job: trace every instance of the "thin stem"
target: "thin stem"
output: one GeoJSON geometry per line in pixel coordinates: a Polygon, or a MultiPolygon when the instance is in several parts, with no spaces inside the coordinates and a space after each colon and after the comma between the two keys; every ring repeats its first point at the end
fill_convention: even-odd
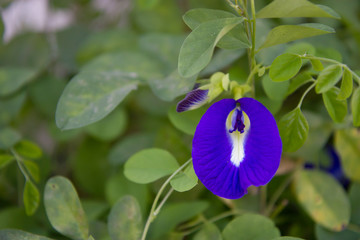
{"type": "MultiPolygon", "coordinates": [[[[151,223],[154,219],[156,216],[154,213],[158,202],[162,193],[173,177],[176,175],[189,164],[192,160],[193,159],[190,159],[186,162],[180,167],[164,182],[156,196],[153,203],[147,220],[145,225],[141,239],[141,240],[145,240],[148,231],[151,223]]],[[[167,199],[170,196],[167,196],[163,197],[167,199]]],[[[161,207],[165,202],[162,202],[162,203],[161,207]]]]}
{"type": "Polygon", "coordinates": [[[274,209],[275,210],[271,213],[270,218],[274,219],[288,204],[288,201],[289,200],[285,199],[274,209]]]}
{"type": "Polygon", "coordinates": [[[255,54],[255,44],[256,26],[256,19],[255,4],[254,0],[251,0],[251,4],[252,20],[251,19],[252,25],[252,33],[251,38],[252,42],[251,53],[252,67],[253,69],[256,65],[255,54]]]}
{"type": "Polygon", "coordinates": [[[310,90],[315,87],[316,83],[317,82],[313,81],[313,84],[308,87],[310,88],[306,89],[306,90],[303,94],[300,100],[298,105],[296,106],[299,108],[300,108],[305,97],[310,90]]]}
{"type": "Polygon", "coordinates": [[[261,65],[258,65],[253,68],[252,69],[246,81],[247,86],[248,85],[251,85],[253,81],[254,77],[255,74],[258,73],[259,67],[261,65]]]}
{"type": "Polygon", "coordinates": [[[14,149],[10,149],[11,152],[14,156],[16,160],[18,166],[21,172],[27,181],[31,180],[30,179],[28,174],[24,167],[23,168],[22,162],[23,160],[17,153],[14,149]]]}
{"type": "Polygon", "coordinates": [[[158,206],[154,212],[155,217],[156,216],[156,214],[157,216],[160,211],[162,207],[170,196],[174,190],[173,188],[170,188],[168,192],[158,206]]]}
{"type": "Polygon", "coordinates": [[[295,176],[295,172],[291,174],[282,182],[282,183],[277,189],[275,193],[272,196],[270,200],[266,210],[265,213],[266,216],[269,216],[271,212],[272,212],[276,202],[277,202],[280,197],[285,190],[291,182],[294,176],[295,176]]]}

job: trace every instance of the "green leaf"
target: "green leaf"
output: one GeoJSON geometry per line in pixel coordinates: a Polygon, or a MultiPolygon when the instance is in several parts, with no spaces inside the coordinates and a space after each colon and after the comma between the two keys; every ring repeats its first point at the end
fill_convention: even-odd
{"type": "Polygon", "coordinates": [[[89,222],[91,222],[96,220],[103,216],[105,212],[107,212],[109,209],[109,204],[105,202],[97,200],[82,200],[81,202],[86,215],[89,222]]]}
{"type": "Polygon", "coordinates": [[[137,40],[137,37],[135,33],[131,31],[123,29],[110,29],[112,30],[107,30],[93,33],[92,35],[88,36],[86,40],[82,43],[80,48],[77,53],[76,57],[77,63],[83,64],[89,61],[102,54],[107,53],[113,52],[121,50],[126,50],[135,49],[136,45],[134,44],[137,40]]]}
{"type": "Polygon", "coordinates": [[[316,239],[321,240],[352,240],[359,239],[360,235],[360,234],[346,229],[340,232],[337,232],[331,231],[325,228],[318,224],[317,223],[315,229],[316,239]]]}
{"type": "Polygon", "coordinates": [[[1,169],[5,167],[13,161],[15,160],[13,156],[8,154],[0,154],[0,169],[1,169]]]}
{"type": "Polygon", "coordinates": [[[185,40],[180,50],[178,67],[180,75],[184,77],[189,77],[194,75],[201,71],[210,61],[213,54],[214,49],[216,45],[222,37],[232,29],[239,24],[243,22],[243,17],[235,17],[233,18],[227,18],[209,21],[205,22],[201,24],[192,32],[189,35],[185,40]]]}
{"type": "Polygon", "coordinates": [[[285,43],[305,38],[336,32],[330,27],[322,24],[314,23],[309,24],[293,25],[283,25],[276,27],[271,30],[267,36],[265,41],[260,48],[261,49],[269,47],[276,45],[285,43]]]}
{"type": "Polygon", "coordinates": [[[25,101],[26,97],[26,95],[24,91],[22,91],[17,94],[9,96],[10,97],[2,98],[0,100],[0,126],[8,124],[14,118],[18,115],[25,101]]]}
{"type": "Polygon", "coordinates": [[[2,67],[4,68],[0,68],[0,96],[4,96],[9,95],[15,92],[25,85],[28,82],[34,78],[37,72],[35,70],[28,68],[12,68],[8,67],[6,68],[2,67]]]}
{"type": "Polygon", "coordinates": [[[353,125],[357,127],[360,126],[360,87],[358,87],[354,92],[354,93],[351,100],[351,107],[353,119],[353,125]]]}
{"type": "Polygon", "coordinates": [[[295,76],[299,71],[302,65],[302,61],[300,57],[297,55],[289,53],[285,53],[277,57],[270,66],[269,75],[272,80],[276,82],[285,81],[295,76]]]}
{"type": "Polygon", "coordinates": [[[281,236],[283,237],[279,237],[271,239],[272,240],[303,240],[305,239],[295,237],[285,236],[281,236]]]}
{"type": "Polygon", "coordinates": [[[336,97],[340,100],[344,100],[348,98],[352,94],[353,86],[352,74],[348,68],[345,68],[343,73],[342,80],[341,84],[340,91],[339,95],[336,97]]]}
{"type": "Polygon", "coordinates": [[[350,218],[350,204],[345,192],[341,185],[331,176],[321,171],[309,170],[302,170],[297,174],[295,181],[295,192],[300,203],[313,220],[326,228],[335,231],[341,231],[348,225],[350,218]]]}
{"type": "Polygon", "coordinates": [[[0,129],[0,149],[6,150],[12,147],[18,142],[21,140],[21,137],[19,133],[11,128],[4,128],[0,129]]]}
{"type": "Polygon", "coordinates": [[[3,240],[16,240],[14,239],[23,240],[52,240],[52,239],[42,236],[37,235],[20,230],[8,229],[2,229],[4,230],[0,230],[0,239],[3,240]]]}
{"type": "Polygon", "coordinates": [[[322,71],[324,69],[323,65],[320,60],[316,59],[310,59],[310,61],[314,69],[314,70],[318,71],[322,71]]]}
{"type": "Polygon", "coordinates": [[[85,132],[86,132],[93,137],[103,141],[110,141],[116,139],[120,135],[126,130],[126,126],[128,121],[128,117],[126,111],[123,109],[116,109],[103,119],[93,124],[89,125],[85,128],[85,132]]]}
{"type": "Polygon", "coordinates": [[[143,183],[143,184],[152,182],[162,177],[169,175],[178,169],[179,165],[174,157],[168,152],[164,150],[155,148],[149,148],[141,151],[135,154],[125,163],[124,170],[124,174],[128,179],[137,183],[143,183]]]}
{"type": "Polygon", "coordinates": [[[328,7],[324,9],[324,6],[314,4],[306,0],[275,0],[263,8],[257,13],[256,18],[276,18],[299,17],[322,17],[337,18],[341,17],[334,11],[328,7]]]}
{"type": "Polygon", "coordinates": [[[178,173],[170,182],[171,185],[176,191],[181,192],[187,191],[190,190],[196,186],[198,182],[198,179],[193,168],[193,165],[191,161],[191,164],[188,165],[183,172],[178,173]]]}
{"type": "Polygon", "coordinates": [[[221,234],[219,230],[215,224],[208,222],[210,223],[205,223],[204,225],[198,233],[194,236],[194,240],[222,240],[222,238],[221,234]]]}
{"type": "Polygon", "coordinates": [[[34,181],[38,183],[40,180],[40,173],[39,168],[37,164],[29,160],[23,160],[22,162],[24,165],[27,171],[30,175],[34,181]]]}
{"type": "Polygon", "coordinates": [[[142,218],[138,202],[134,197],[130,196],[125,196],[118,201],[113,207],[108,217],[108,229],[110,236],[112,240],[139,240],[142,232],[142,218]]]}
{"type": "MultiPolygon", "coordinates": [[[[198,8],[196,9],[192,9],[185,13],[183,17],[184,22],[193,30],[194,30],[201,24],[209,21],[227,18],[233,18],[237,16],[227,11],[212,9],[198,8]]],[[[246,34],[246,31],[242,25],[239,25],[230,31],[221,39],[217,45],[218,47],[228,49],[234,49],[245,48],[250,47],[250,43],[246,34]]]]}
{"type": "Polygon", "coordinates": [[[285,52],[299,55],[305,55],[303,54],[310,55],[315,55],[316,51],[315,47],[312,44],[304,42],[295,42],[288,47],[285,52]]]}
{"type": "Polygon", "coordinates": [[[205,69],[201,71],[200,76],[205,76],[210,75],[223,69],[231,64],[241,57],[246,53],[245,49],[236,50],[232,50],[218,49],[215,53],[209,64],[207,65],[205,69]]]}
{"type": "Polygon", "coordinates": [[[30,141],[26,140],[21,140],[21,141],[17,143],[14,147],[17,153],[22,156],[26,158],[35,159],[40,158],[42,155],[42,151],[40,147],[34,143],[30,141]]]}
{"type": "Polygon", "coordinates": [[[66,236],[72,239],[79,240],[87,240],[89,231],[86,217],[75,189],[71,182],[67,179],[61,176],[57,176],[48,180],[48,181],[45,187],[44,198],[44,203],[46,212],[49,220],[51,224],[57,231],[66,236]]]}
{"type": "Polygon", "coordinates": [[[323,93],[327,91],[333,87],[340,79],[342,75],[342,68],[340,65],[336,64],[335,65],[331,65],[325,68],[319,75],[317,79],[317,83],[315,89],[317,93],[323,93]]]}
{"type": "Polygon", "coordinates": [[[278,123],[280,134],[282,140],[283,146],[283,151],[287,152],[291,152],[295,151],[301,147],[304,143],[307,137],[309,129],[308,123],[306,119],[298,107],[293,110],[282,117],[278,123]]]}
{"type": "Polygon", "coordinates": [[[56,114],[56,122],[58,127],[64,130],[82,127],[95,122],[103,118],[107,115],[132,91],[136,89],[140,81],[144,81],[148,78],[154,78],[161,77],[162,68],[161,64],[143,53],[137,52],[122,52],[120,53],[103,55],[95,59],[81,69],[83,70],[73,78],[66,87],[58,103],[56,114]]]}
{"type": "Polygon", "coordinates": [[[153,147],[154,137],[152,134],[146,133],[136,133],[127,136],[116,143],[115,144],[110,151],[108,158],[110,164],[116,166],[122,165],[124,163],[134,154],[139,151],[143,149],[153,147]]]}
{"type": "Polygon", "coordinates": [[[334,87],[322,94],[324,104],[330,116],[333,120],[334,122],[341,123],[345,118],[347,114],[347,104],[346,100],[338,100],[337,97],[340,91],[338,88],[334,87]]]}
{"type": "Polygon", "coordinates": [[[185,133],[190,135],[194,135],[195,131],[196,128],[201,118],[202,117],[206,110],[205,108],[201,108],[189,111],[182,112],[180,113],[176,111],[176,106],[174,106],[169,109],[168,115],[169,119],[174,126],[178,129],[185,133]]]}
{"type": "Polygon", "coordinates": [[[27,215],[33,215],[36,211],[39,206],[40,200],[40,194],[37,188],[32,182],[27,180],[25,184],[23,196],[23,203],[24,201],[25,210],[27,215]]]}
{"type": "Polygon", "coordinates": [[[164,206],[159,214],[151,226],[151,230],[149,239],[165,239],[161,237],[172,230],[179,224],[194,217],[204,211],[210,205],[206,202],[202,201],[191,201],[193,202],[170,203],[164,206]]]}
{"type": "Polygon", "coordinates": [[[360,134],[354,129],[350,129],[346,130],[340,130],[336,131],[335,136],[335,145],[336,149],[340,155],[341,165],[347,177],[354,181],[360,182],[360,174],[359,176],[360,168],[360,134]]]}
{"type": "Polygon", "coordinates": [[[280,101],[284,99],[285,98],[290,84],[289,81],[279,82],[275,82],[270,79],[269,75],[265,75],[262,79],[262,82],[264,90],[267,96],[271,99],[277,101],[277,100],[280,101]]]}
{"type": "Polygon", "coordinates": [[[150,198],[149,192],[148,185],[135,183],[127,179],[124,175],[121,168],[116,174],[108,179],[105,186],[105,192],[107,201],[112,205],[113,205],[121,198],[127,195],[130,195],[136,198],[140,206],[142,212],[144,216],[148,214],[148,205],[150,198]]]}
{"type": "Polygon", "coordinates": [[[261,215],[255,214],[248,214],[248,213],[234,219],[224,228],[223,233],[224,240],[232,240],[236,239],[249,240],[266,239],[270,239],[280,237],[280,231],[276,227],[273,221],[266,217],[261,215]]]}
{"type": "Polygon", "coordinates": [[[286,95],[288,96],[295,92],[296,90],[305,84],[310,82],[314,80],[310,74],[306,72],[301,72],[303,73],[299,73],[298,75],[291,79],[290,84],[288,88],[288,90],[286,95]]]}
{"type": "Polygon", "coordinates": [[[185,38],[183,35],[157,34],[147,34],[141,37],[139,43],[140,43],[140,47],[149,53],[155,58],[162,62],[162,63],[166,68],[166,76],[160,78],[156,78],[148,79],[147,83],[148,83],[153,92],[161,99],[165,101],[173,101],[176,97],[188,92],[192,89],[195,83],[196,77],[197,76],[193,76],[186,78],[180,76],[177,69],[178,61],[178,57],[180,50],[182,44],[185,38]]]}
{"type": "MultiPolygon", "coordinates": [[[[349,196],[351,207],[351,222],[355,224],[360,224],[360,205],[358,204],[360,200],[360,184],[358,183],[353,183],[350,187],[349,192],[349,196]]],[[[359,234],[360,236],[360,233],[358,233],[359,234]]]]}

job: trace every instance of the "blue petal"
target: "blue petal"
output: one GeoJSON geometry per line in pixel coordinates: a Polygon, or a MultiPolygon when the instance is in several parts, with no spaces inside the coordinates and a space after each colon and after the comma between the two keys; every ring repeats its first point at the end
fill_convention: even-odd
{"type": "Polygon", "coordinates": [[[208,98],[208,90],[196,89],[188,93],[183,100],[180,101],[177,106],[177,112],[181,112],[198,108],[199,107],[206,103],[206,102],[208,98]]]}
{"type": "Polygon", "coordinates": [[[281,141],[276,123],[270,112],[259,102],[250,98],[242,98],[237,101],[230,99],[224,99],[213,104],[203,116],[198,125],[194,135],[192,155],[193,159],[194,169],[201,182],[211,191],[218,196],[231,199],[239,198],[247,193],[247,189],[250,185],[259,186],[268,183],[274,175],[279,166],[282,149],[281,141]],[[238,102],[242,111],[248,116],[250,123],[245,131],[242,146],[234,146],[234,142],[230,134],[226,123],[230,112],[236,108],[238,102]],[[232,152],[235,147],[241,148],[244,152],[243,158],[236,164],[231,160],[232,152]]]}

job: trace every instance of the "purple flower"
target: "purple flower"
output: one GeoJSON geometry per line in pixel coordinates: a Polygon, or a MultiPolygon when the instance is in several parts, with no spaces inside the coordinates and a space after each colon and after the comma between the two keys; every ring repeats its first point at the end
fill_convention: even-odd
{"type": "Polygon", "coordinates": [[[282,144],[276,122],[271,113],[259,102],[251,98],[242,98],[237,101],[233,99],[224,99],[213,104],[202,117],[196,129],[193,141],[193,145],[192,156],[194,169],[199,179],[210,191],[219,196],[224,198],[233,199],[239,198],[247,193],[247,188],[251,185],[258,186],[267,184],[277,171],[280,162],[282,150],[282,144]]]}
{"type": "Polygon", "coordinates": [[[188,93],[183,100],[180,101],[177,105],[177,112],[181,112],[195,109],[200,107],[206,103],[208,99],[208,90],[204,90],[197,88],[188,93]]]}

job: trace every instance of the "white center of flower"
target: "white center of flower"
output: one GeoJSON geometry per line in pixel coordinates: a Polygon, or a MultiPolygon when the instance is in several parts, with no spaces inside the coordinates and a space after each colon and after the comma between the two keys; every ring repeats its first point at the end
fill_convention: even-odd
{"type": "Polygon", "coordinates": [[[233,128],[233,124],[232,122],[233,116],[236,112],[237,111],[232,111],[229,115],[227,119],[226,126],[228,131],[229,139],[232,145],[232,151],[230,159],[231,162],[234,166],[239,167],[241,162],[244,160],[245,156],[244,145],[245,147],[245,142],[249,128],[250,128],[250,122],[248,117],[243,111],[242,113],[244,117],[244,124],[245,126],[243,134],[239,131],[234,131],[230,133],[229,130],[233,128]]]}

